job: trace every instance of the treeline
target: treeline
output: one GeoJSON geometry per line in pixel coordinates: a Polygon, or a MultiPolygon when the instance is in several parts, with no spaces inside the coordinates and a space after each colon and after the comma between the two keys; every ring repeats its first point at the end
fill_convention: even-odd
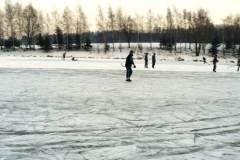
{"type": "Polygon", "coordinates": [[[113,44],[111,50],[115,51],[114,43],[119,43],[119,49],[122,50],[122,43],[128,43],[129,49],[132,42],[138,43],[138,49],[142,50],[142,43],[148,43],[152,50],[152,43],[159,43],[159,49],[168,49],[170,52],[189,48],[195,50],[197,57],[201,51],[206,52],[208,42],[218,47],[221,42],[223,46],[223,54],[230,51],[235,55],[236,52],[240,52],[240,28],[240,14],[233,15],[231,14],[222,19],[222,24],[217,26],[213,24],[209,12],[201,8],[196,11],[188,11],[187,9],[179,10],[175,7],[167,9],[166,15],[154,14],[150,8],[147,13],[143,15],[136,14],[132,16],[125,12],[119,6],[115,11],[109,3],[108,9],[105,14],[99,5],[96,17],[96,22],[97,32],[90,31],[90,25],[88,21],[88,17],[84,12],[81,5],[79,3],[74,11],[66,7],[61,14],[56,7],[53,7],[50,13],[44,13],[40,10],[37,10],[31,3],[24,7],[20,2],[12,3],[11,0],[5,0],[4,10],[0,10],[0,44],[4,49],[9,48],[15,49],[16,46],[26,45],[30,49],[35,49],[35,44],[40,45],[43,49],[47,50],[51,49],[52,44],[56,44],[57,48],[69,50],[74,48],[80,50],[87,49],[91,49],[91,43],[103,43],[105,53],[109,50],[109,43],[113,44]],[[180,49],[175,45],[180,42],[180,49]]]}

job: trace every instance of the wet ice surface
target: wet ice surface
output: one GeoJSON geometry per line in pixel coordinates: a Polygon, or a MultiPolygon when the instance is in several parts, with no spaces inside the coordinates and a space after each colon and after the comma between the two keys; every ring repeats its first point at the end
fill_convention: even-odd
{"type": "Polygon", "coordinates": [[[0,68],[0,155],[0,159],[85,159],[96,159],[100,160],[109,159],[130,159],[134,160],[141,159],[206,159],[210,160],[221,159],[239,159],[240,155],[240,77],[239,73],[182,72],[158,71],[150,72],[146,70],[134,70],[132,83],[125,82],[125,70],[86,70],[64,69],[20,69],[0,68]]]}

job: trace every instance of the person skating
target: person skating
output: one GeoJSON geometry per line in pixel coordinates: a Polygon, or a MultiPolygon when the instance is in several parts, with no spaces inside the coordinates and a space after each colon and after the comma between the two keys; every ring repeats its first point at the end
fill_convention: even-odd
{"type": "Polygon", "coordinates": [[[64,52],[63,55],[62,60],[65,60],[66,54],[66,52],[64,52]]]}
{"type": "Polygon", "coordinates": [[[239,71],[240,65],[240,57],[238,60],[238,67],[237,71],[239,71]]]}
{"type": "Polygon", "coordinates": [[[156,61],[155,52],[152,57],[152,68],[154,68],[156,61]]]}
{"type": "Polygon", "coordinates": [[[125,65],[126,69],[126,81],[131,81],[130,76],[131,78],[132,72],[132,66],[133,64],[135,69],[136,67],[133,60],[132,55],[133,57],[133,51],[130,51],[129,55],[127,56],[125,65]]]}
{"type": "Polygon", "coordinates": [[[145,56],[145,68],[148,68],[148,53],[146,53],[145,56]]]}
{"type": "Polygon", "coordinates": [[[216,72],[216,66],[217,68],[216,63],[218,62],[217,57],[217,55],[215,55],[213,61],[213,66],[214,64],[213,68],[213,72],[216,72]]]}
{"type": "Polygon", "coordinates": [[[204,56],[203,59],[204,64],[207,64],[206,59],[204,56]]]}

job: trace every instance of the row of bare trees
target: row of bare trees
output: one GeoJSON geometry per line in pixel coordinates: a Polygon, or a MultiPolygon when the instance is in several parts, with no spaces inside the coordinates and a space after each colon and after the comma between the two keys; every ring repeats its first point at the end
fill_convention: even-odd
{"type": "Polygon", "coordinates": [[[222,51],[224,56],[225,55],[225,51],[224,48],[228,48],[229,47],[225,47],[230,43],[231,44],[230,49],[231,47],[233,51],[233,55],[235,55],[236,48],[236,44],[239,44],[239,48],[238,50],[240,54],[240,46],[239,42],[240,38],[240,14],[232,15],[234,14],[229,14],[229,15],[222,19],[223,24],[221,28],[222,32],[222,40],[223,46],[222,51]],[[227,36],[228,34],[228,38],[227,36]]]}
{"type": "MultiPolygon", "coordinates": [[[[223,18],[223,23],[220,27],[216,28],[211,18],[210,13],[206,10],[201,8],[196,11],[187,11],[187,8],[180,11],[174,6],[173,8],[167,8],[167,13],[165,17],[162,15],[155,15],[150,8],[144,16],[136,13],[134,18],[130,15],[123,11],[121,7],[117,8],[114,12],[110,4],[109,6],[106,18],[104,17],[104,13],[99,5],[97,19],[97,25],[99,30],[102,34],[103,38],[103,42],[106,46],[106,31],[112,31],[112,36],[113,50],[115,50],[114,45],[115,40],[114,37],[114,30],[118,30],[120,39],[124,35],[128,43],[128,47],[130,48],[130,44],[133,33],[137,34],[137,44],[141,43],[141,34],[145,33],[149,33],[149,40],[151,50],[152,48],[152,34],[159,34],[159,40],[163,34],[168,34],[170,38],[170,51],[171,53],[174,45],[175,51],[177,51],[177,47],[176,42],[180,40],[180,52],[182,52],[182,40],[184,35],[190,30],[189,43],[189,48],[194,47],[197,56],[199,56],[201,49],[205,54],[207,44],[214,34],[216,30],[222,30],[222,39],[223,45],[225,42],[225,36],[224,31],[227,26],[231,26],[232,35],[231,37],[232,41],[232,45],[237,43],[233,41],[236,39],[235,33],[239,34],[240,20],[240,14],[237,14],[234,16],[231,14],[225,18],[223,18]]],[[[119,46],[121,52],[121,42],[119,39],[120,47],[119,46]]],[[[187,49],[187,43],[185,43],[185,49],[187,49]]],[[[224,52],[224,46],[223,48],[223,54],[224,52]]]]}
{"type": "MultiPolygon", "coordinates": [[[[191,28],[192,32],[192,36],[194,40],[194,46],[196,50],[196,55],[200,55],[199,54],[202,47],[207,44],[203,44],[213,31],[214,27],[208,12],[203,9],[200,9],[195,12],[188,11],[185,9],[181,12],[174,6],[172,10],[169,8],[167,9],[167,13],[165,18],[159,14],[155,16],[151,9],[149,9],[145,16],[139,15],[137,12],[134,17],[123,12],[122,8],[120,6],[115,12],[109,4],[107,18],[105,18],[102,8],[99,5],[97,18],[96,18],[98,29],[102,34],[103,43],[107,46],[106,41],[106,36],[105,32],[110,30],[112,32],[112,36],[113,50],[115,50],[114,45],[114,30],[118,30],[121,38],[123,33],[128,43],[128,47],[130,48],[130,44],[133,33],[137,33],[137,43],[140,44],[140,38],[142,33],[149,33],[149,38],[150,48],[152,49],[152,33],[159,33],[159,40],[162,34],[168,33],[171,40],[171,46],[176,46],[175,47],[175,51],[177,49],[176,44],[173,43],[173,38],[175,38],[177,42],[177,35],[179,35],[178,30],[180,33],[180,47],[184,30],[191,28]]],[[[120,52],[121,50],[121,40],[120,43],[120,52]]],[[[170,52],[172,52],[172,47],[171,48],[170,52]]],[[[182,46],[179,50],[181,51],[182,46]]],[[[186,49],[186,43],[185,46],[186,49]]]]}
{"type": "MultiPolygon", "coordinates": [[[[109,4],[106,16],[100,5],[98,8],[98,12],[96,18],[96,23],[97,29],[101,36],[101,42],[104,43],[105,53],[108,49],[106,33],[111,33],[112,48],[115,52],[115,42],[118,41],[120,52],[122,49],[122,39],[124,36],[130,49],[131,45],[131,42],[133,35],[137,35],[137,45],[139,49],[141,49],[142,35],[147,33],[149,37],[150,48],[152,49],[152,34],[158,34],[160,40],[162,36],[167,34],[170,39],[170,52],[172,53],[173,47],[177,51],[176,41],[180,42],[179,52],[182,52],[182,41],[186,33],[190,31],[190,35],[188,40],[189,44],[189,48],[194,47],[197,56],[199,55],[201,50],[205,53],[205,49],[207,44],[207,40],[212,37],[216,29],[207,10],[201,8],[196,11],[188,11],[184,9],[180,12],[175,6],[172,8],[167,8],[166,16],[154,14],[150,8],[145,15],[140,15],[137,13],[133,16],[124,11],[121,7],[114,9],[109,4]],[[116,41],[115,37],[120,37],[116,41]],[[120,35],[115,36],[116,33],[120,35]]],[[[61,28],[66,35],[66,45],[68,50],[69,42],[69,34],[75,33],[79,35],[79,41],[81,45],[84,38],[89,30],[90,25],[80,3],[73,12],[66,6],[62,14],[53,5],[52,12],[43,14],[42,10],[36,10],[31,3],[24,7],[18,2],[14,4],[9,0],[5,0],[5,4],[4,11],[0,10],[0,41],[11,37],[14,50],[15,47],[15,39],[22,41],[22,37],[26,35],[30,49],[36,45],[36,36],[39,34],[48,35],[56,33],[57,28],[61,28]]],[[[234,16],[231,14],[222,19],[223,23],[221,26],[222,40],[223,44],[226,43],[226,28],[231,28],[231,44],[237,44],[235,35],[236,31],[240,31],[239,27],[240,25],[240,15],[238,14],[234,16]]],[[[59,48],[59,44],[59,39],[56,34],[56,41],[59,48]]],[[[187,43],[185,43],[185,49],[187,49],[187,43]]],[[[80,47],[82,50],[82,45],[80,47]]]]}
{"type": "MultiPolygon", "coordinates": [[[[66,6],[62,14],[60,14],[57,8],[53,6],[51,13],[44,14],[41,10],[36,10],[32,3],[31,3],[24,7],[21,3],[17,2],[14,5],[11,0],[5,0],[5,4],[4,11],[0,10],[0,40],[11,38],[12,40],[13,50],[15,50],[15,45],[14,43],[16,39],[22,41],[22,37],[26,35],[30,50],[34,47],[36,43],[36,39],[37,35],[41,33],[41,34],[45,35],[54,34],[58,27],[62,28],[64,32],[67,36],[67,48],[69,45],[68,39],[69,34],[75,32],[80,35],[80,42],[82,42],[82,37],[85,33],[89,31],[89,24],[87,20],[87,17],[83,11],[80,4],[77,5],[75,12],[72,11],[66,6]]],[[[59,47],[58,41],[58,37],[56,37],[57,44],[59,47]]]]}

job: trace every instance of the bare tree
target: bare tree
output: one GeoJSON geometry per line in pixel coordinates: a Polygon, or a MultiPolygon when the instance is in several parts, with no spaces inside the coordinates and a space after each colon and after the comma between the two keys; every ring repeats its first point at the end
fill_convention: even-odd
{"type": "Polygon", "coordinates": [[[139,27],[140,37],[140,41],[142,44],[142,38],[143,40],[142,35],[145,31],[144,26],[144,16],[140,16],[139,19],[139,24],[137,25],[141,25],[139,27]]]}
{"type": "Polygon", "coordinates": [[[16,18],[15,14],[16,16],[15,8],[11,1],[12,0],[5,0],[5,17],[6,23],[10,31],[9,30],[10,34],[10,35],[8,34],[8,30],[7,33],[8,37],[9,35],[12,39],[13,47],[14,52],[15,50],[15,42],[14,44],[16,33],[16,24],[15,22],[16,18]]]}
{"type": "Polygon", "coordinates": [[[98,14],[96,18],[97,24],[97,26],[103,37],[104,47],[104,51],[106,54],[107,50],[107,46],[106,35],[106,31],[107,25],[106,20],[103,13],[102,9],[99,5],[98,10],[98,14]]]}
{"type": "Polygon", "coordinates": [[[150,38],[150,47],[152,50],[152,35],[154,27],[155,20],[154,15],[151,9],[149,9],[148,13],[147,11],[147,15],[146,20],[147,18],[146,24],[146,28],[149,34],[150,38]]]}
{"type": "MultiPolygon", "coordinates": [[[[58,29],[56,28],[60,27],[60,15],[56,7],[54,5],[52,8],[51,15],[54,22],[53,21],[54,25],[54,29],[58,29]]],[[[56,40],[58,48],[59,49],[60,48],[58,40],[58,33],[56,36],[56,40]]]]}
{"type": "MultiPolygon", "coordinates": [[[[2,50],[2,44],[1,43],[4,43],[3,39],[4,41],[4,14],[2,10],[0,8],[0,39],[1,48],[2,50]]],[[[5,52],[5,49],[4,50],[5,52]]]]}
{"type": "Polygon", "coordinates": [[[84,13],[83,21],[82,26],[83,24],[83,32],[84,36],[83,37],[86,41],[86,36],[88,35],[86,35],[89,30],[89,24],[87,20],[87,15],[86,17],[84,13]]]}
{"type": "Polygon", "coordinates": [[[44,26],[45,22],[42,11],[40,9],[38,12],[38,19],[39,29],[39,33],[43,33],[42,34],[44,33],[44,26]]]}
{"type": "Polygon", "coordinates": [[[207,27],[209,28],[205,31],[207,32],[204,32],[203,36],[204,34],[203,38],[204,37],[203,39],[202,48],[204,55],[206,53],[206,49],[207,43],[210,37],[211,38],[212,38],[214,34],[215,29],[213,24],[211,24],[207,27]]]}
{"type": "Polygon", "coordinates": [[[235,30],[234,25],[234,17],[232,13],[228,15],[225,20],[228,27],[229,26],[231,29],[231,34],[232,44],[231,44],[233,52],[233,55],[235,55],[235,50],[234,46],[235,48],[234,35],[234,28],[235,30]]]}
{"type": "Polygon", "coordinates": [[[184,24],[184,15],[179,12],[178,17],[178,27],[180,34],[180,52],[182,52],[182,41],[183,33],[183,29],[185,25],[184,24]]]}
{"type": "Polygon", "coordinates": [[[62,25],[67,35],[66,40],[67,38],[67,50],[69,50],[69,35],[72,28],[73,21],[73,17],[72,13],[69,9],[68,7],[65,7],[62,17],[62,25]]]}
{"type": "Polygon", "coordinates": [[[128,43],[128,48],[130,48],[130,44],[131,40],[134,27],[134,21],[129,14],[128,16],[126,15],[125,14],[123,21],[123,32],[125,36],[128,43]]]}
{"type": "Polygon", "coordinates": [[[79,34],[80,42],[79,40],[80,44],[80,50],[82,50],[82,45],[83,33],[86,32],[87,23],[87,19],[84,12],[83,13],[82,7],[79,3],[76,10],[77,10],[77,33],[79,34]]]}
{"type": "Polygon", "coordinates": [[[175,24],[176,35],[175,38],[176,39],[175,42],[176,42],[175,45],[175,50],[176,52],[176,47],[178,40],[178,36],[180,32],[180,53],[182,50],[181,44],[182,42],[182,29],[184,26],[184,17],[181,13],[181,11],[180,13],[174,5],[174,12],[175,22],[174,20],[175,24]]]}
{"type": "Polygon", "coordinates": [[[223,21],[222,28],[222,52],[225,57],[225,49],[224,51],[225,45],[225,32],[226,20],[222,18],[222,23],[223,21]]]}
{"type": "MultiPolygon", "coordinates": [[[[162,35],[164,30],[166,26],[166,24],[165,20],[162,15],[157,14],[159,15],[156,16],[155,25],[155,29],[154,29],[157,34],[158,32],[159,36],[159,41],[161,39],[161,35],[162,35]]],[[[161,44],[160,47],[161,49],[161,44]]]]}
{"type": "Polygon", "coordinates": [[[205,9],[200,9],[196,12],[189,12],[188,16],[188,20],[189,24],[191,27],[193,32],[194,42],[195,45],[194,45],[196,52],[196,56],[199,56],[202,44],[203,44],[207,37],[209,33],[209,29],[210,31],[213,27],[213,24],[210,18],[208,11],[203,10],[205,9]]]}
{"type": "Polygon", "coordinates": [[[174,5],[173,10],[173,14],[174,12],[173,16],[175,20],[174,19],[174,23],[175,33],[176,31],[174,38],[175,36],[175,46],[174,44],[175,48],[175,52],[177,50],[176,47],[178,41],[177,37],[178,39],[178,34],[179,20],[179,13],[176,7],[174,5]]]}
{"type": "MultiPolygon", "coordinates": [[[[184,28],[184,34],[186,38],[187,36],[187,10],[185,9],[183,9],[183,14],[184,28]]],[[[187,47],[186,42],[185,41],[185,51],[187,47]]]]}
{"type": "Polygon", "coordinates": [[[45,34],[49,35],[50,34],[52,33],[52,23],[50,22],[52,22],[49,14],[47,13],[45,17],[44,26],[45,30],[45,34]]]}
{"type": "Polygon", "coordinates": [[[44,19],[44,16],[42,10],[38,10],[37,13],[38,18],[37,19],[38,30],[35,37],[34,36],[33,41],[34,45],[36,43],[36,39],[39,34],[43,35],[44,34],[48,34],[48,31],[46,29],[46,21],[48,21],[44,19]]]}
{"type": "Polygon", "coordinates": [[[192,29],[190,25],[189,26],[190,23],[188,22],[192,21],[192,13],[191,12],[187,12],[187,17],[188,23],[189,29],[188,27],[189,31],[188,35],[189,43],[189,48],[192,52],[191,45],[192,47],[192,29]]]}
{"type": "Polygon", "coordinates": [[[22,5],[18,2],[17,1],[15,5],[16,19],[17,29],[18,35],[17,33],[18,38],[20,41],[20,48],[22,43],[23,25],[23,14],[22,16],[23,12],[23,8],[22,5]]]}
{"type": "Polygon", "coordinates": [[[142,37],[142,33],[144,32],[144,22],[145,24],[144,19],[144,17],[140,15],[137,13],[135,15],[135,28],[137,32],[137,46],[138,48],[141,52],[142,55],[142,47],[143,49],[142,44],[142,39],[141,41],[142,37]]]}
{"type": "Polygon", "coordinates": [[[170,41],[171,39],[170,44],[170,53],[172,53],[173,38],[173,30],[172,32],[174,23],[172,13],[170,9],[171,8],[167,8],[167,13],[166,17],[167,23],[167,27],[169,31],[170,35],[170,41]]]}
{"type": "Polygon", "coordinates": [[[239,45],[240,41],[239,43],[240,35],[239,37],[240,33],[240,14],[238,13],[237,13],[234,18],[234,22],[235,34],[237,40],[238,38],[239,50],[240,52],[240,43],[239,45]]]}
{"type": "Polygon", "coordinates": [[[119,33],[119,48],[121,53],[122,49],[122,44],[121,46],[122,42],[122,38],[123,26],[123,14],[122,9],[123,8],[119,7],[116,12],[116,22],[119,33]]]}
{"type": "Polygon", "coordinates": [[[60,15],[56,7],[54,6],[52,6],[52,8],[51,15],[54,22],[53,23],[55,28],[59,26],[60,24],[60,15]]]}
{"type": "Polygon", "coordinates": [[[116,23],[116,16],[110,4],[109,3],[108,12],[108,18],[107,25],[111,32],[112,36],[113,51],[115,51],[114,44],[114,39],[115,35],[114,31],[115,33],[116,23]]]}
{"type": "Polygon", "coordinates": [[[38,15],[37,11],[33,6],[30,2],[30,4],[24,8],[23,13],[24,30],[25,33],[28,39],[28,44],[30,48],[31,49],[32,49],[31,45],[33,45],[34,46],[33,49],[35,49],[34,41],[35,36],[38,34],[39,30],[38,15]]]}

